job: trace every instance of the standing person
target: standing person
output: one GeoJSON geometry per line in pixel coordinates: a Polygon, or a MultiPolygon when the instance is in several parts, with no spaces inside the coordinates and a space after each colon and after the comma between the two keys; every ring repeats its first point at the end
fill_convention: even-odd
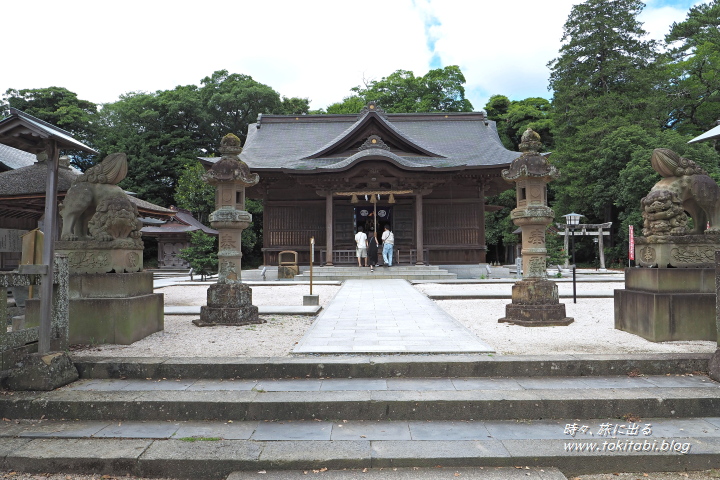
{"type": "Polygon", "coordinates": [[[367,267],[367,250],[368,244],[367,235],[363,232],[363,228],[364,227],[360,226],[356,235],[355,234],[356,247],[356,251],[358,262],[358,266],[361,267],[363,266],[361,263],[361,259],[364,258],[365,265],[364,266],[367,267]]]}
{"type": "Polygon", "coordinates": [[[368,255],[371,271],[374,272],[374,267],[378,267],[378,253],[379,245],[376,231],[372,230],[372,235],[368,241],[368,255]]]}
{"type": "Polygon", "coordinates": [[[394,234],[391,232],[389,224],[385,224],[384,231],[382,235],[383,245],[383,254],[384,264],[387,268],[392,266],[393,257],[394,239],[394,234]]]}

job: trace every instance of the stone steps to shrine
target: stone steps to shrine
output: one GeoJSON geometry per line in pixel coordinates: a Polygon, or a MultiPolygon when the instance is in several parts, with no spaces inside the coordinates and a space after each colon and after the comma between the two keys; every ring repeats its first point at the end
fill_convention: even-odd
{"type": "MultiPolygon", "coordinates": [[[[431,280],[436,281],[457,280],[457,274],[449,272],[436,266],[419,265],[421,266],[407,265],[400,266],[396,265],[391,267],[375,267],[373,272],[369,267],[346,266],[318,267],[313,269],[313,280],[323,281],[357,279],[403,279],[411,281],[418,280],[431,280]]],[[[310,271],[305,271],[294,278],[299,281],[307,281],[310,277],[310,271]]]]}
{"type": "Polygon", "coordinates": [[[272,358],[140,359],[76,357],[82,380],[51,392],[5,392],[0,397],[0,460],[3,468],[18,471],[157,476],[200,479],[252,478],[267,470],[260,478],[296,478],[272,473],[277,470],[359,469],[387,469],[376,478],[424,478],[395,476],[393,468],[441,467],[449,476],[428,478],[455,478],[456,467],[474,467],[465,478],[482,469],[522,467],[524,478],[548,479],[594,472],[699,470],[720,467],[720,387],[701,372],[707,369],[709,354],[667,355],[655,354],[619,356],[561,355],[549,357],[471,355],[353,356],[272,358]]]}

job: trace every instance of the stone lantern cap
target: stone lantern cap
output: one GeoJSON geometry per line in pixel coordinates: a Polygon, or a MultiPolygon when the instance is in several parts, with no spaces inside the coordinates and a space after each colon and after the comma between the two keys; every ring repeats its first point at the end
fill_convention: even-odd
{"type": "Polygon", "coordinates": [[[221,160],[214,164],[213,166],[204,176],[205,181],[213,185],[224,183],[233,183],[248,187],[255,185],[259,182],[259,176],[256,174],[251,174],[247,164],[240,160],[238,156],[242,151],[240,138],[233,134],[227,134],[221,141],[220,151],[222,154],[221,160]]]}
{"type": "Polygon", "coordinates": [[[555,167],[548,162],[548,155],[543,155],[538,152],[542,146],[540,139],[540,135],[529,127],[523,134],[521,140],[520,149],[524,153],[512,162],[509,168],[502,171],[502,176],[506,181],[513,182],[521,178],[526,177],[543,178],[548,182],[558,177],[559,173],[555,167]]]}

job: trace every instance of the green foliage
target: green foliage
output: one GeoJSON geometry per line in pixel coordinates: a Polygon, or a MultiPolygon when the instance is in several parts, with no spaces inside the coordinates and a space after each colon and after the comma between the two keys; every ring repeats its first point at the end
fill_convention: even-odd
{"type": "MultiPolygon", "coordinates": [[[[0,118],[7,116],[11,107],[36,117],[71,133],[73,137],[84,143],[92,146],[96,134],[95,125],[98,109],[97,105],[89,101],[79,99],[75,93],[61,87],[50,87],[37,89],[8,89],[0,99],[0,118]]],[[[92,165],[91,154],[76,152],[60,152],[70,155],[72,163],[83,170],[92,165]]]]}
{"type": "Polygon", "coordinates": [[[205,169],[199,161],[196,161],[185,165],[179,178],[175,192],[175,200],[178,207],[185,209],[191,212],[196,219],[202,223],[207,225],[209,214],[214,210],[215,204],[215,188],[204,180],[205,169]]]}
{"type": "Polygon", "coordinates": [[[215,274],[218,268],[217,245],[216,238],[198,230],[191,233],[191,246],[181,250],[178,256],[189,263],[195,273],[201,275],[203,281],[208,276],[215,274]]]}
{"type": "Polygon", "coordinates": [[[253,222],[250,228],[243,230],[241,241],[241,246],[243,254],[243,268],[255,268],[260,265],[263,257],[262,253],[263,239],[263,212],[264,206],[262,200],[257,200],[246,198],[246,202],[245,209],[253,216],[253,222]]]}
{"type": "Polygon", "coordinates": [[[552,148],[554,141],[552,133],[552,115],[551,103],[547,99],[535,97],[528,98],[520,101],[511,101],[503,95],[492,95],[485,107],[489,119],[497,122],[498,133],[507,149],[518,150],[522,135],[527,128],[531,128],[540,135],[545,148],[552,148]]]}
{"type": "Polygon", "coordinates": [[[283,96],[280,111],[275,113],[286,115],[304,115],[309,113],[309,104],[310,100],[307,98],[302,98],[294,97],[290,98],[283,96]]]}
{"type": "Polygon", "coordinates": [[[547,255],[546,260],[548,268],[553,268],[558,265],[563,266],[568,258],[568,253],[564,249],[564,237],[560,236],[553,228],[549,228],[546,232],[545,240],[546,242],[547,255]]]}
{"type": "Polygon", "coordinates": [[[488,252],[490,257],[494,257],[498,261],[502,262],[504,258],[502,254],[504,245],[511,245],[517,243],[519,237],[511,232],[517,229],[510,218],[510,211],[516,207],[516,194],[515,189],[511,189],[505,191],[498,195],[493,197],[489,197],[485,202],[489,205],[495,205],[504,207],[503,209],[491,212],[486,212],[485,232],[486,234],[486,244],[495,246],[495,253],[488,252]]]}
{"type": "Polygon", "coordinates": [[[366,104],[365,100],[359,96],[353,95],[354,96],[349,96],[343,99],[343,101],[332,104],[327,107],[327,114],[355,114],[360,112],[366,104]]]}
{"type": "Polygon", "coordinates": [[[467,112],[472,111],[472,105],[465,97],[465,78],[458,66],[448,66],[441,69],[431,70],[422,77],[416,77],[413,72],[405,70],[398,70],[387,77],[367,82],[364,86],[358,86],[351,89],[355,94],[345,98],[342,102],[330,105],[327,109],[327,113],[358,113],[369,101],[376,101],[386,111],[392,113],[437,112],[467,112]]]}
{"type": "Polygon", "coordinates": [[[692,7],[689,11],[687,17],[683,22],[672,24],[671,29],[665,39],[672,47],[668,53],[668,73],[669,79],[666,87],[669,104],[668,124],[679,131],[693,135],[698,135],[713,126],[715,121],[720,117],[720,61],[720,0],[713,1],[692,7]]]}

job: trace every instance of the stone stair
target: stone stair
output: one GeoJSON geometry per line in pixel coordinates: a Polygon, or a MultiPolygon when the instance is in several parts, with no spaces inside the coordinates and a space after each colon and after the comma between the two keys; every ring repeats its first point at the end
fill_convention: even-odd
{"type": "MultiPolygon", "coordinates": [[[[437,281],[450,280],[457,280],[457,275],[435,266],[422,265],[420,266],[397,265],[390,267],[375,267],[374,272],[371,272],[369,267],[345,266],[321,267],[315,267],[313,270],[313,281],[333,281],[353,279],[403,279],[412,281],[415,280],[433,280],[437,281]]],[[[311,278],[309,270],[295,277],[296,280],[307,281],[311,278]]]]}
{"type": "MultiPolygon", "coordinates": [[[[261,470],[300,469],[367,469],[447,466],[450,479],[454,468],[530,467],[533,478],[559,478],[541,474],[555,466],[566,475],[604,472],[701,470],[720,467],[720,386],[705,376],[709,354],[656,354],[616,356],[564,355],[548,357],[472,355],[169,359],[75,358],[82,380],[52,392],[4,392],[0,397],[0,454],[3,468],[17,471],[86,473],[208,479],[245,478],[261,470]],[[636,444],[656,451],[634,451],[636,444]]],[[[378,478],[398,478],[390,470],[378,478]]]]}

